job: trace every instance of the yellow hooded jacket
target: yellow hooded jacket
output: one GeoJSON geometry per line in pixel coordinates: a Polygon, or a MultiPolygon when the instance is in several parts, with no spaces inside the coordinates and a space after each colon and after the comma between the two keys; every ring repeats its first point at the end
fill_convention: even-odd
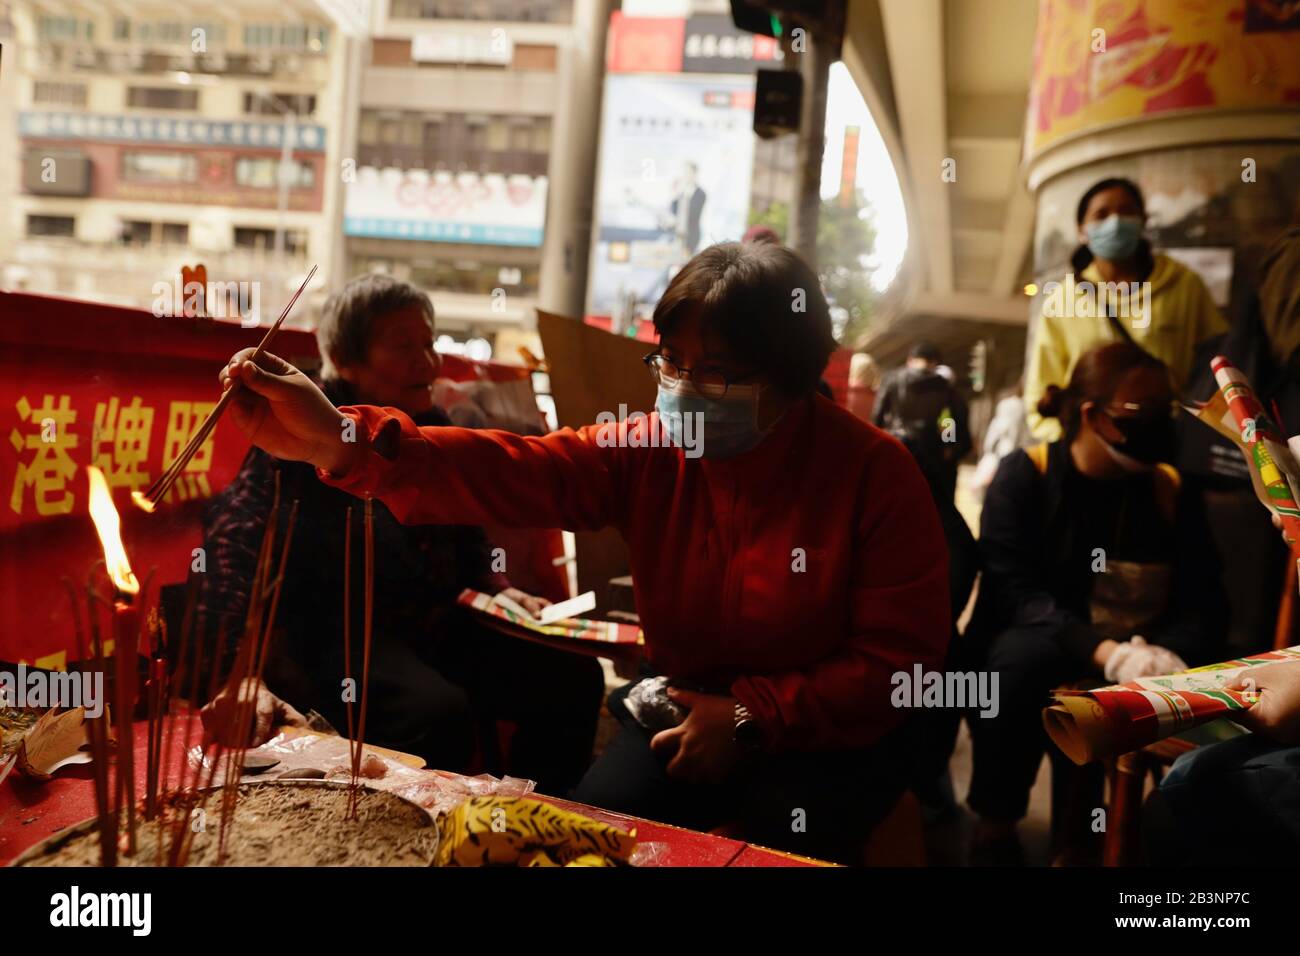
{"type": "Polygon", "coordinates": [[[1108,298],[1119,303],[1116,312],[1136,343],[1169,366],[1175,387],[1180,389],[1190,375],[1195,349],[1203,340],[1227,331],[1227,325],[1198,274],[1163,254],[1156,254],[1148,285],[1129,296],[1127,288],[1108,291],[1094,261],[1077,276],[1068,275],[1062,283],[1047,283],[1039,297],[1040,313],[1037,330],[1030,348],[1024,394],[1029,426],[1035,437],[1049,442],[1060,439],[1062,432],[1059,421],[1039,415],[1036,406],[1048,385],[1067,386],[1079,357],[1090,348],[1121,340],[1107,317],[1107,309],[1098,307],[1099,291],[1103,302],[1108,298]],[[1082,282],[1092,283],[1092,290],[1078,288],[1082,282]]]}

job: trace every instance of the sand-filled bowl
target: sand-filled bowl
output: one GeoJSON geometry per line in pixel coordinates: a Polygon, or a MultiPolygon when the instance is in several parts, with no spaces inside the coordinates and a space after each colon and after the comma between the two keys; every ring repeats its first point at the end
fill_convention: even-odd
{"type": "MultiPolygon", "coordinates": [[[[169,820],[185,817],[184,827],[194,829],[187,866],[205,866],[224,866],[297,867],[366,866],[431,866],[435,861],[440,833],[429,813],[413,802],[395,794],[362,786],[358,792],[356,820],[348,820],[349,786],[346,782],[311,780],[284,780],[240,784],[240,796],[227,829],[224,849],[219,848],[223,798],[219,788],[208,793],[206,803],[173,807],[169,820]]],[[[14,861],[14,866],[100,866],[100,841],[95,817],[63,830],[29,849],[14,861]]],[[[164,863],[176,835],[172,827],[137,817],[137,851],[130,857],[119,851],[118,866],[156,866],[161,838],[164,863]]]]}

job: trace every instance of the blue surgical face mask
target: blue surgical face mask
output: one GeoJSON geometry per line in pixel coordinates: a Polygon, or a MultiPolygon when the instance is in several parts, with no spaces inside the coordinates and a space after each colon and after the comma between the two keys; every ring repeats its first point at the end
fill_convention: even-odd
{"type": "Polygon", "coordinates": [[[1090,224],[1086,228],[1089,249],[1093,252],[1094,256],[1112,261],[1128,259],[1136,252],[1142,233],[1142,221],[1139,217],[1122,216],[1115,214],[1099,223],[1090,224]]]}
{"type": "Polygon", "coordinates": [[[683,448],[688,456],[721,459],[741,454],[757,446],[770,430],[760,429],[757,422],[758,397],[762,387],[755,385],[729,385],[725,397],[715,400],[704,397],[684,378],[673,386],[659,385],[656,404],[662,426],[674,446],[683,448]]]}

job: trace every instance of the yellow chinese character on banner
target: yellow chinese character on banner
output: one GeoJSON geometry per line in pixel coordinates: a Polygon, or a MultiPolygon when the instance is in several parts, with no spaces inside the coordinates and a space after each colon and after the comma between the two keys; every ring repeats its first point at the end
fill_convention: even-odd
{"type": "Polygon", "coordinates": [[[119,399],[113,396],[107,404],[101,402],[96,405],[92,446],[92,462],[103,471],[110,488],[125,487],[135,491],[150,484],[149,472],[141,470],[147,461],[154,411],[152,407],[143,406],[140,396],[135,396],[128,405],[119,407],[119,399]]]}
{"type": "MultiPolygon", "coordinates": [[[[216,404],[212,402],[191,402],[175,401],[170,404],[164,452],[164,463],[169,464],[175,460],[216,404]]],[[[200,447],[166,497],[184,500],[194,498],[209,497],[211,493],[207,472],[212,468],[215,428],[200,447]]]]}
{"type": "Polygon", "coordinates": [[[11,431],[10,440],[19,457],[9,506],[15,513],[22,514],[27,486],[32,486],[37,515],[69,514],[73,509],[73,493],[67,489],[67,482],[75,476],[77,468],[68,451],[78,447],[78,436],[73,433],[70,426],[76,422],[76,412],[71,408],[69,395],[60,395],[58,407],[54,406],[54,395],[45,394],[40,407],[32,408],[26,396],[20,397],[15,406],[23,423],[37,426],[31,433],[24,435],[16,428],[11,431]],[[26,464],[22,460],[25,452],[35,452],[26,464]]]}

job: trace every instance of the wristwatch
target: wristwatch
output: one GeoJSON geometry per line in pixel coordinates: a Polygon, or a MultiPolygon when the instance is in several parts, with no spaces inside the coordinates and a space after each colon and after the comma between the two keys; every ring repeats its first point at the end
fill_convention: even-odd
{"type": "Polygon", "coordinates": [[[746,706],[737,700],[734,706],[734,740],[741,749],[747,751],[755,751],[761,748],[763,742],[761,726],[746,706]]]}

